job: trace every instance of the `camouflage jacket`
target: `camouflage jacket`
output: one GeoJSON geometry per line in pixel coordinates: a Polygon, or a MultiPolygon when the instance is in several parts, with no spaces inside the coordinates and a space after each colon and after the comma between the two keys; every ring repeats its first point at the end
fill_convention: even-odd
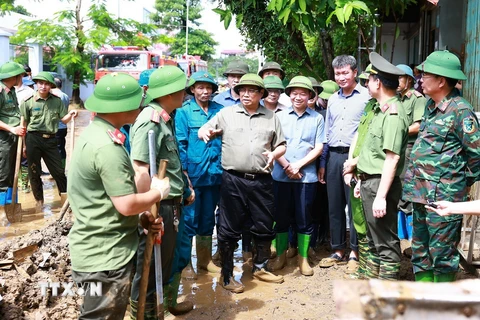
{"type": "Polygon", "coordinates": [[[459,95],[458,91],[454,89],[437,107],[431,98],[427,103],[417,139],[412,149],[411,157],[405,177],[403,189],[403,199],[413,202],[426,204],[427,200],[436,201],[442,200],[457,201],[465,201],[467,194],[467,186],[471,186],[480,176],[480,134],[478,120],[471,105],[459,95]]]}

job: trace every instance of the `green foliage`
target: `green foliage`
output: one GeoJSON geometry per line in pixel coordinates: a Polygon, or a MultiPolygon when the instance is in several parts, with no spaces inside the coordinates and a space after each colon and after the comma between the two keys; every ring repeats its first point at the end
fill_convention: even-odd
{"type": "Polygon", "coordinates": [[[258,58],[253,59],[244,57],[232,56],[227,56],[229,57],[213,60],[208,61],[208,72],[216,77],[216,73],[218,69],[218,77],[223,77],[223,73],[225,72],[227,67],[230,62],[237,60],[241,60],[247,63],[250,69],[250,72],[254,73],[258,73],[258,58]],[[216,65],[218,62],[218,66],[216,65]]]}
{"type": "MultiPolygon", "coordinates": [[[[188,41],[189,45],[188,50],[188,54],[201,56],[202,59],[208,61],[215,53],[215,46],[219,44],[213,40],[208,32],[204,30],[200,29],[196,29],[192,30],[190,28],[189,33],[189,37],[188,41]]],[[[172,54],[184,54],[186,49],[185,47],[186,43],[186,33],[183,31],[176,35],[175,39],[171,43],[170,49],[172,54]]]]}

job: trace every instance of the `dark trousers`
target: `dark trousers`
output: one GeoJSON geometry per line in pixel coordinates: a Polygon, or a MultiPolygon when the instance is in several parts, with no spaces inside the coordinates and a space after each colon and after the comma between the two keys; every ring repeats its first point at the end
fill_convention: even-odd
{"type": "Polygon", "coordinates": [[[369,248],[371,251],[377,254],[382,262],[399,263],[401,258],[400,245],[400,241],[398,236],[397,219],[397,207],[402,191],[402,186],[399,178],[395,177],[387,194],[386,203],[386,215],[380,219],[373,216],[373,211],[372,207],[380,182],[381,178],[373,178],[362,182],[361,187],[361,195],[363,207],[367,224],[367,237],[369,248]]]}
{"type": "Polygon", "coordinates": [[[26,144],[27,158],[29,170],[28,174],[29,174],[32,191],[36,200],[43,200],[43,186],[41,178],[41,173],[42,171],[41,164],[42,157],[49,171],[56,183],[59,193],[63,193],[67,192],[67,181],[62,164],[61,158],[57,148],[57,142],[55,137],[47,138],[31,133],[27,133],[26,138],[26,144]]]}
{"type": "Polygon", "coordinates": [[[275,229],[276,233],[281,233],[288,232],[290,225],[296,225],[296,233],[311,235],[313,231],[312,214],[313,205],[316,192],[316,183],[303,183],[281,182],[274,181],[275,216],[275,229]]]}
{"type": "Polygon", "coordinates": [[[329,154],[329,158],[327,166],[326,177],[329,212],[329,217],[331,244],[332,250],[342,250],[346,248],[346,221],[345,208],[348,204],[348,212],[350,223],[350,246],[353,251],[358,251],[357,235],[354,226],[351,212],[350,201],[350,187],[346,186],[343,179],[343,165],[348,157],[348,153],[339,153],[331,151],[329,154]]]}
{"type": "MultiPolygon", "coordinates": [[[[164,225],[164,234],[162,237],[161,249],[162,271],[162,277],[163,285],[169,284],[172,273],[172,268],[174,257],[177,235],[173,224],[175,212],[175,209],[179,220],[184,218],[181,215],[181,206],[166,205],[160,202],[160,215],[162,216],[164,225]]],[[[139,296],[140,280],[142,276],[143,265],[146,241],[147,237],[143,231],[143,227],[139,226],[138,230],[140,237],[139,245],[136,256],[136,271],[133,280],[131,294],[131,299],[138,302],[139,296]]],[[[155,259],[155,258],[153,251],[148,279],[148,283],[146,301],[153,303],[156,301],[155,259]]]]}
{"type": "Polygon", "coordinates": [[[16,156],[18,136],[5,131],[0,130],[0,192],[5,192],[8,188],[12,188],[13,184],[15,169],[16,156]]]}
{"type": "Polygon", "coordinates": [[[274,216],[273,180],[270,175],[264,175],[255,180],[250,180],[235,176],[225,171],[222,173],[222,186],[219,206],[218,229],[218,240],[228,242],[237,242],[241,237],[244,226],[248,223],[251,225],[250,230],[255,242],[260,241],[270,241],[275,238],[275,234],[273,230],[274,216]]]}
{"type": "Polygon", "coordinates": [[[66,149],[65,151],[66,142],[67,128],[63,128],[65,129],[58,129],[58,130],[55,136],[57,140],[57,147],[59,152],[61,156],[61,159],[64,160],[66,159],[66,149]]]}
{"type": "Polygon", "coordinates": [[[311,245],[315,246],[317,240],[321,243],[327,242],[329,231],[329,213],[327,189],[326,184],[324,184],[317,182],[317,187],[315,199],[313,204],[312,217],[312,222],[314,226],[314,230],[312,236],[311,245]]]}
{"type": "Polygon", "coordinates": [[[116,270],[96,272],[77,272],[72,269],[72,277],[78,288],[83,288],[85,292],[83,303],[80,309],[79,320],[114,320],[123,319],[125,315],[129,298],[133,260],[132,260],[122,267],[116,270]],[[90,283],[97,285],[98,281],[102,283],[102,292],[100,296],[90,296],[90,283]]]}

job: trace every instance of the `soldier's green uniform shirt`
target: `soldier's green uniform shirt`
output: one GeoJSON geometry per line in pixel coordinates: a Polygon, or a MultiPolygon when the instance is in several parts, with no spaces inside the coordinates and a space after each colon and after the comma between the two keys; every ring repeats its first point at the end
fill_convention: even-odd
{"type": "Polygon", "coordinates": [[[384,105],[380,106],[378,102],[374,105],[374,115],[369,127],[368,132],[360,152],[360,157],[357,166],[359,172],[370,174],[382,174],[383,167],[386,156],[386,149],[400,156],[400,160],[398,163],[395,176],[399,176],[402,171],[404,163],[409,121],[405,111],[397,95],[386,101],[384,105]]]}
{"type": "MultiPolygon", "coordinates": [[[[403,107],[408,117],[410,122],[408,123],[411,125],[415,122],[420,122],[425,111],[425,107],[427,102],[426,98],[420,93],[414,89],[412,87],[404,96],[399,99],[402,101],[403,107]]],[[[415,142],[417,135],[409,135],[408,139],[408,143],[411,144],[415,142]]]]}
{"type": "Polygon", "coordinates": [[[30,97],[25,99],[20,106],[20,113],[24,117],[27,124],[28,122],[27,131],[36,131],[51,134],[55,134],[58,130],[58,123],[68,112],[61,99],[57,96],[51,94],[45,99],[41,98],[37,91],[30,97]]]}
{"type": "Polygon", "coordinates": [[[147,107],[143,109],[132,126],[130,131],[131,151],[131,159],[139,161],[149,164],[148,131],[153,130],[155,134],[156,144],[156,159],[166,159],[169,161],[166,169],[166,175],[170,180],[170,192],[167,199],[170,199],[181,196],[184,192],[184,187],[185,183],[183,179],[183,174],[180,159],[174,128],[175,128],[174,121],[167,112],[163,110],[161,106],[155,102],[151,102],[147,107]]]}
{"type": "Polygon", "coordinates": [[[357,130],[358,134],[354,150],[352,156],[354,158],[359,157],[361,149],[365,141],[371,121],[376,113],[373,112],[377,103],[377,99],[371,98],[368,102],[365,107],[364,111],[360,119],[359,126],[357,130]]]}
{"type": "Polygon", "coordinates": [[[129,195],[137,192],[134,180],[134,171],[128,154],[124,146],[113,142],[107,131],[115,131],[114,126],[102,119],[96,117],[93,121],[78,138],[72,157],[68,177],[68,184],[69,200],[75,219],[73,226],[69,234],[69,246],[71,255],[72,269],[78,272],[93,272],[113,270],[119,269],[131,260],[138,248],[138,216],[124,216],[116,210],[110,198],[129,195]]]}
{"type": "MultiPolygon", "coordinates": [[[[434,101],[430,99],[427,104],[417,139],[412,149],[411,158],[405,177],[405,183],[403,189],[403,198],[409,201],[424,204],[429,200],[434,201],[446,200],[451,201],[465,201],[467,196],[467,186],[471,186],[480,177],[480,133],[478,127],[478,121],[471,105],[459,95],[458,90],[454,89],[450,95],[446,97],[436,107],[434,101]]],[[[456,216],[449,216],[450,220],[456,216]]]]}
{"type": "Polygon", "coordinates": [[[10,89],[6,87],[4,83],[0,80],[0,121],[1,121],[10,126],[17,127],[20,123],[20,113],[18,107],[18,103],[14,87],[10,89]]]}

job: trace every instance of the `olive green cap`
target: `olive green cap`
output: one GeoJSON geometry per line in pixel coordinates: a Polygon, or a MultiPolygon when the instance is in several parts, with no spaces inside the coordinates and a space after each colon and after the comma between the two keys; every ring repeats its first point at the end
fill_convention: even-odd
{"type": "Polygon", "coordinates": [[[233,89],[235,93],[240,94],[239,91],[240,88],[247,85],[256,86],[261,89],[264,89],[264,93],[262,97],[264,99],[267,95],[268,97],[268,92],[265,87],[263,79],[259,76],[255,74],[251,73],[248,73],[243,76],[242,77],[239,82],[233,89]]]}
{"type": "Polygon", "coordinates": [[[25,73],[23,66],[17,63],[9,61],[0,66],[0,80],[6,79],[20,75],[25,73]]]}
{"type": "Polygon", "coordinates": [[[248,64],[243,61],[239,60],[234,60],[236,61],[231,61],[227,66],[226,70],[223,74],[223,76],[228,77],[228,74],[235,74],[244,75],[250,72],[248,64]]]}
{"type": "Polygon", "coordinates": [[[267,90],[270,89],[278,89],[282,91],[283,93],[285,90],[285,88],[281,79],[275,76],[268,76],[263,79],[263,80],[265,87],[267,90]]]}
{"type": "Polygon", "coordinates": [[[148,93],[153,99],[161,97],[180,91],[184,90],[187,86],[187,78],[184,72],[179,68],[175,66],[170,65],[166,65],[159,68],[153,72],[150,76],[148,86],[149,86],[148,93]]]}
{"type": "Polygon", "coordinates": [[[334,93],[339,90],[339,86],[335,81],[329,80],[325,80],[327,81],[323,81],[320,85],[322,86],[323,90],[319,95],[320,98],[328,100],[331,96],[334,93]]]}
{"type": "Polygon", "coordinates": [[[295,76],[295,77],[291,79],[290,83],[286,86],[285,93],[289,96],[292,89],[293,88],[301,88],[308,89],[310,92],[310,98],[311,98],[315,97],[316,93],[313,88],[312,83],[310,79],[304,76],[295,76]]]}
{"type": "MultiPolygon", "coordinates": [[[[115,113],[131,111],[139,108],[142,101],[142,97],[144,92],[143,88],[139,86],[137,80],[130,75],[123,73],[117,73],[116,72],[103,76],[96,84],[93,94],[86,100],[85,105],[86,109],[93,112],[102,113],[115,113]]],[[[147,93],[146,95],[146,99],[143,104],[144,106],[151,100],[147,93]]]]}
{"type": "Polygon", "coordinates": [[[53,75],[49,72],[43,71],[41,72],[40,72],[35,76],[31,79],[36,83],[39,80],[41,80],[49,82],[52,88],[56,88],[56,87],[53,75]]]}
{"type": "Polygon", "coordinates": [[[361,79],[367,80],[369,77],[372,66],[371,62],[364,71],[359,75],[360,80],[361,79]]]}
{"type": "Polygon", "coordinates": [[[312,86],[316,92],[318,94],[319,94],[323,91],[323,87],[321,87],[320,83],[313,77],[308,77],[311,81],[312,82],[312,86]]]}
{"type": "Polygon", "coordinates": [[[458,57],[452,53],[447,50],[442,51],[436,51],[430,54],[423,63],[416,67],[422,72],[425,72],[458,80],[467,80],[466,76],[461,69],[461,63],[458,57]]]}
{"type": "Polygon", "coordinates": [[[266,62],[259,71],[258,74],[259,76],[263,78],[263,73],[267,70],[275,70],[280,71],[281,75],[280,78],[283,80],[285,76],[285,72],[277,62],[266,62]]]}
{"type": "Polygon", "coordinates": [[[218,86],[213,76],[207,72],[205,71],[197,71],[191,75],[187,90],[186,88],[186,92],[192,96],[193,94],[190,89],[195,83],[199,82],[203,82],[208,83],[212,85],[212,92],[216,92],[218,88],[218,86]]]}
{"type": "Polygon", "coordinates": [[[380,75],[381,77],[393,80],[398,80],[398,76],[405,75],[405,72],[392,64],[376,52],[371,52],[369,56],[370,61],[372,65],[371,69],[370,74],[380,75]]]}

